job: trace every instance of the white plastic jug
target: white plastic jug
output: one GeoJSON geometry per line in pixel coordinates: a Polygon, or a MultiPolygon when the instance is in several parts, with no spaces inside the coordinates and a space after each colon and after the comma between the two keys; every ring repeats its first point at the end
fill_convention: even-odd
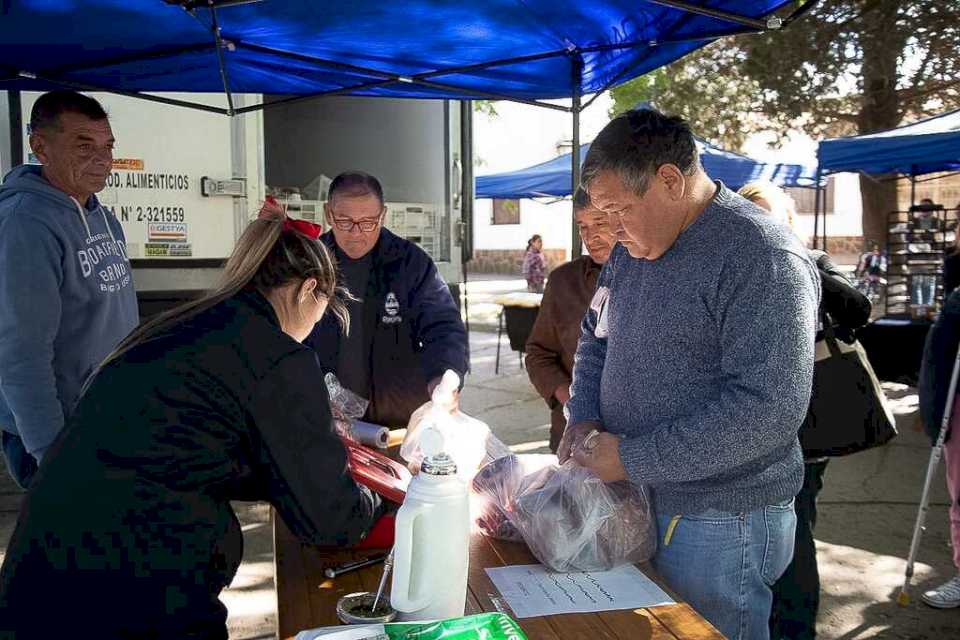
{"type": "Polygon", "coordinates": [[[443,438],[436,429],[428,429],[422,442],[425,455],[420,472],[410,483],[404,502],[397,514],[395,528],[394,564],[390,602],[401,620],[431,620],[464,616],[469,559],[470,516],[468,491],[464,482],[458,478],[456,466],[452,459],[441,451],[443,438]]]}

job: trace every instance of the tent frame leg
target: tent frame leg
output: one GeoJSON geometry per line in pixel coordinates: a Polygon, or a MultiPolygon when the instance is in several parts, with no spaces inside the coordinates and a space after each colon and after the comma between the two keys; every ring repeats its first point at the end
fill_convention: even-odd
{"type": "MultiPolygon", "coordinates": [[[[571,57],[572,102],[572,121],[571,180],[571,198],[575,197],[577,190],[580,186],[581,180],[580,135],[581,93],[581,85],[583,65],[583,59],[578,53],[571,57]]],[[[582,256],[582,241],[576,219],[571,208],[571,260],[576,260],[582,256]]]]}

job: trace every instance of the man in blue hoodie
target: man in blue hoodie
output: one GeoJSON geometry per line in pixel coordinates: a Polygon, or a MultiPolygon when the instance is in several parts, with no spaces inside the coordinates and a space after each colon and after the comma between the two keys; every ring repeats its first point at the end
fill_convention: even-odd
{"type": "Polygon", "coordinates": [[[40,96],[31,112],[30,146],[43,166],[23,165],[8,173],[0,189],[0,435],[8,468],[20,486],[27,487],[45,451],[59,433],[92,369],[138,324],[138,309],[122,228],[114,215],[103,208],[94,194],[103,189],[111,169],[114,139],[106,113],[96,100],[72,91],[53,91],[40,96]]]}

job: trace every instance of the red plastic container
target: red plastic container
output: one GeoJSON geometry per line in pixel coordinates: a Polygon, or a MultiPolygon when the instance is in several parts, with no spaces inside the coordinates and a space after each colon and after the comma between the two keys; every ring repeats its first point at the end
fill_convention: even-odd
{"type": "MultiPolygon", "coordinates": [[[[398,505],[402,504],[412,475],[405,466],[376,451],[352,441],[344,439],[348,454],[348,462],[352,475],[356,482],[369,488],[385,499],[398,505]]],[[[357,549],[388,549],[394,545],[395,513],[390,513],[381,517],[374,525],[364,540],[353,547],[357,549]]]]}
{"type": "Polygon", "coordinates": [[[343,440],[348,452],[348,462],[353,478],[359,483],[369,488],[386,499],[399,505],[403,503],[406,491],[412,477],[408,469],[403,465],[378,452],[352,441],[343,440]]]}

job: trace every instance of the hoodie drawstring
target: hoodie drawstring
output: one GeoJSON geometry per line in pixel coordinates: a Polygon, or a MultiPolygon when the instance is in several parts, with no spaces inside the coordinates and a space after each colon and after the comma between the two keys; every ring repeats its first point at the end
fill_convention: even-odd
{"type": "Polygon", "coordinates": [[[85,228],[88,240],[92,240],[92,236],[88,221],[87,221],[84,209],[77,199],[70,196],[71,200],[73,201],[77,208],[78,214],[85,228]]]}
{"type": "Polygon", "coordinates": [[[119,248],[117,241],[113,233],[104,209],[102,205],[98,205],[98,208],[101,213],[103,217],[104,222],[109,234],[112,241],[117,248],[119,248]]]}

